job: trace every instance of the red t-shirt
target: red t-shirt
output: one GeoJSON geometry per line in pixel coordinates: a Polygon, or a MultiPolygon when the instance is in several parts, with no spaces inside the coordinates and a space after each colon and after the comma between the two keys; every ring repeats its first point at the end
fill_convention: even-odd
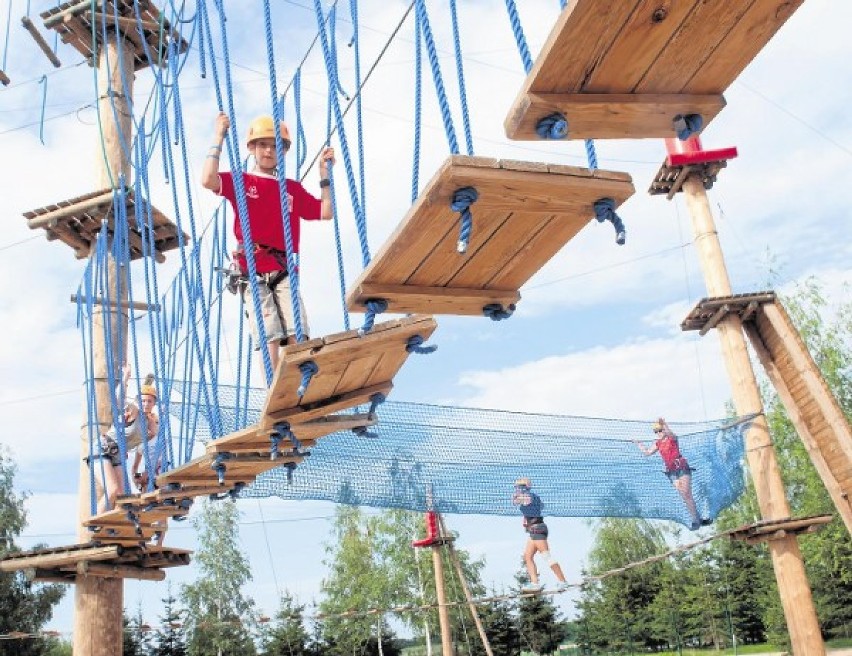
{"type": "MultiPolygon", "coordinates": [[[[263,247],[269,247],[282,251],[286,251],[281,201],[278,181],[276,177],[258,173],[242,173],[252,239],[256,247],[255,254],[256,269],[258,273],[268,273],[286,269],[275,256],[263,247]]],[[[292,207],[289,217],[292,240],[295,254],[299,253],[300,220],[321,220],[321,201],[306,191],[299,181],[286,179],[287,193],[293,198],[292,207]]],[[[219,176],[221,182],[219,194],[230,201],[235,214],[234,231],[238,243],[242,246],[243,242],[242,228],[239,218],[233,176],[232,172],[220,172],[219,176]]],[[[243,273],[248,272],[245,257],[240,251],[235,259],[243,273]]]]}
{"type": "Polygon", "coordinates": [[[676,460],[682,458],[677,439],[674,435],[664,433],[662,438],[656,441],[656,445],[665,465],[667,471],[672,470],[676,468],[676,460]]]}

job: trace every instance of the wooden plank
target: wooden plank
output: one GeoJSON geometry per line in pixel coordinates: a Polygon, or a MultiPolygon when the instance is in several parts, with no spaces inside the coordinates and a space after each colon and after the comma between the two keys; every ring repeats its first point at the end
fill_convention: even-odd
{"type": "Polygon", "coordinates": [[[270,426],[279,421],[285,420],[293,423],[310,421],[328,415],[357,406],[370,404],[372,395],[377,394],[388,395],[393,387],[391,382],[385,383],[345,393],[309,407],[287,407],[266,412],[262,420],[262,424],[270,426]]]}
{"type": "MultiPolygon", "coordinates": [[[[640,82],[634,89],[636,93],[681,93],[686,82],[690,79],[714,53],[729,31],[733,28],[743,15],[749,4],[750,2],[696,2],[694,7],[640,82]]],[[[716,89],[717,93],[723,91],[726,87],[716,89]]]]}
{"type": "Polygon", "coordinates": [[[762,49],[787,20],[802,4],[803,0],[754,0],[742,18],[727,34],[724,41],[717,50],[691,78],[683,88],[683,92],[702,94],[729,87],[742,71],[762,49]]]}
{"type": "Polygon", "coordinates": [[[520,299],[520,292],[509,290],[448,288],[444,287],[415,287],[403,285],[375,284],[363,283],[350,292],[347,301],[351,309],[355,312],[361,299],[380,298],[386,299],[392,311],[401,313],[416,312],[427,312],[433,314],[444,314],[482,316],[484,306],[493,303],[498,303],[506,307],[511,304],[516,304],[520,299]]]}
{"type": "Polygon", "coordinates": [[[583,91],[589,93],[617,93],[634,89],[664,50],[685,19],[694,10],[695,2],[661,2],[657,0],[641,0],[627,19],[615,41],[588,76],[583,86],[583,91]]]}
{"type": "Polygon", "coordinates": [[[117,557],[119,550],[117,546],[74,545],[65,549],[56,549],[41,553],[22,553],[5,556],[0,562],[0,571],[8,572],[31,568],[56,568],[77,563],[83,561],[92,561],[109,560],[117,557]]]}
{"type": "Polygon", "coordinates": [[[723,109],[726,103],[722,93],[685,94],[644,93],[640,94],[578,94],[530,92],[521,104],[514,106],[504,122],[506,137],[516,140],[545,140],[536,133],[537,124],[542,119],[556,112],[563,114],[568,119],[568,139],[600,139],[659,138],[672,137],[675,133],[673,119],[679,114],[697,113],[703,115],[706,126],[723,109]]]}
{"type": "Polygon", "coordinates": [[[141,580],[156,581],[161,581],[165,579],[165,572],[155,569],[123,565],[81,562],[77,564],[76,573],[81,576],[89,576],[105,578],[129,578],[141,580]]]}

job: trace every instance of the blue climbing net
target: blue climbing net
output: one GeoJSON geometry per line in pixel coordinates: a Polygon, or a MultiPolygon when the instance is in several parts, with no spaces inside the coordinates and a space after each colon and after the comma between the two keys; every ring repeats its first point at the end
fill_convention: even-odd
{"type": "MultiPolygon", "coordinates": [[[[278,497],[289,500],[325,500],[344,504],[423,511],[432,508],[445,513],[466,514],[517,515],[519,510],[510,502],[515,479],[531,477],[534,491],[543,499],[545,516],[597,517],[604,516],[667,519],[689,526],[692,518],[665,474],[660,455],[644,456],[633,440],[652,446],[651,422],[548,415],[388,401],[379,408],[379,423],[365,435],[349,431],[336,433],[320,439],[309,456],[292,471],[283,466],[263,474],[241,494],[245,497],[278,497]]],[[[743,492],[743,431],[750,422],[725,420],[670,424],[692,469],[692,491],[701,517],[713,519],[743,492]]],[[[253,389],[247,397],[232,389],[230,406],[225,401],[230,391],[220,385],[220,412],[228,430],[243,428],[236,422],[256,423],[266,390],[253,389]]],[[[210,437],[202,420],[196,426],[196,436],[203,441],[210,437]]],[[[180,413],[183,402],[172,402],[172,411],[180,413]]],[[[205,411],[183,413],[203,418],[205,411]]]]}

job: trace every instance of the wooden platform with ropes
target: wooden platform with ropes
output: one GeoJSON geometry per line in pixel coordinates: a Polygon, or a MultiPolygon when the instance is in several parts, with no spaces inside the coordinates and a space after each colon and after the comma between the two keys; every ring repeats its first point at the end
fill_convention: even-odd
{"type": "Polygon", "coordinates": [[[363,313],[367,302],[378,298],[387,302],[389,312],[468,315],[481,316],[485,306],[513,307],[520,299],[520,288],[596,215],[592,204],[603,198],[613,198],[617,207],[635,192],[629,174],[560,165],[535,163],[456,155],[445,161],[391,236],[346,295],[349,310],[363,313]],[[473,187],[479,196],[470,206],[472,228],[466,253],[457,252],[460,235],[460,213],[450,208],[457,190],[473,187]]]}
{"type": "Polygon", "coordinates": [[[834,519],[834,515],[818,515],[814,516],[795,518],[788,518],[773,520],[766,520],[728,531],[728,536],[733,540],[741,541],[751,544],[757,544],[768,541],[785,538],[789,535],[795,535],[812,533],[822,528],[834,519]]]}
{"type": "MultiPolygon", "coordinates": [[[[114,204],[115,191],[111,189],[105,189],[62,201],[23,213],[30,229],[44,229],[49,241],[59,240],[71,247],[79,260],[88,257],[105,220],[110,230],[115,219],[114,204]]],[[[140,259],[144,253],[153,251],[155,259],[161,263],[166,257],[162,254],[179,246],[179,235],[177,226],[161,212],[145,200],[137,201],[132,191],[128,190],[124,195],[129,237],[130,259],[140,259]],[[146,234],[146,239],[153,240],[153,244],[143,242],[141,231],[146,229],[149,220],[153,230],[146,234]],[[146,224],[141,226],[135,221],[137,204],[146,224]]],[[[188,242],[188,237],[183,234],[183,240],[188,242]]]]}
{"type": "Polygon", "coordinates": [[[133,69],[139,71],[152,63],[163,67],[171,54],[185,53],[189,45],[169,22],[155,4],[148,0],[70,0],[41,13],[45,28],[56,30],[62,42],[71,45],[86,58],[90,65],[94,65],[104,28],[111,32],[118,28],[132,47],[134,60],[133,69]],[[138,16],[134,5],[138,6],[138,16]]]}
{"type": "Polygon", "coordinates": [[[110,578],[131,578],[145,580],[164,580],[165,574],[162,569],[190,564],[191,550],[164,548],[151,545],[128,547],[117,544],[107,545],[80,544],[63,547],[33,550],[6,555],[0,562],[0,572],[24,571],[30,581],[72,583],[79,577],[84,576],[110,578]]]}
{"type": "Polygon", "coordinates": [[[770,380],[773,384],[812,461],[848,530],[852,534],[852,428],[786,311],[772,291],[762,293],[702,299],[682,323],[682,330],[699,330],[703,335],[731,314],[737,316],[770,380]]]}
{"type": "Polygon", "coordinates": [[[537,132],[540,120],[559,112],[567,121],[567,137],[572,139],[641,138],[674,136],[673,121],[677,115],[701,114],[705,127],[726,104],[722,94],[801,4],[803,0],[732,0],[725,2],[690,0],[674,3],[648,2],[644,0],[572,0],[560,15],[503,124],[508,138],[520,140],[542,139],[537,132]]]}

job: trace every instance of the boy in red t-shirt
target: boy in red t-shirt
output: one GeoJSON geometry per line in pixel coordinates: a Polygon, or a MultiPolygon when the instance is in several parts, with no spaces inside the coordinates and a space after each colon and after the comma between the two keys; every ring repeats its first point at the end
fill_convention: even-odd
{"type": "MultiPolygon", "coordinates": [[[[247,146],[255,161],[254,170],[242,174],[255,261],[262,314],[273,371],[277,370],[280,347],[295,342],[294,316],[287,270],[287,255],[280,190],[276,173],[275,126],[272,116],[259,116],[252,121],[248,129],[247,146]]],[[[332,203],[327,169],[334,163],[334,150],[326,146],[320,155],[319,165],[321,198],[313,197],[298,181],[286,179],[290,229],[293,247],[294,263],[298,267],[300,220],[327,220],[332,218],[332,203]]],[[[248,273],[233,175],[230,171],[219,172],[219,160],[224,139],[230,126],[229,117],[222,112],[216,118],[214,142],[203,166],[202,186],[228,199],[235,213],[234,230],[239,245],[234,259],[244,277],[248,273]]],[[[252,298],[245,298],[247,285],[242,285],[246,311],[256,342],[258,338],[252,298]]],[[[282,122],[279,129],[286,153],[291,143],[287,126],[282,122]]],[[[305,335],[308,331],[302,299],[298,298],[305,335]]]]}

